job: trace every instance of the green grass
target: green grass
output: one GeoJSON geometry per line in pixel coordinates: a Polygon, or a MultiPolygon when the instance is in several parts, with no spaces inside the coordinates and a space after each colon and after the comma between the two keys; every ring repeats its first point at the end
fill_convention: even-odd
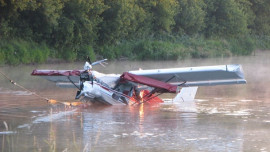
{"type": "Polygon", "coordinates": [[[255,44],[256,49],[266,50],[270,50],[270,36],[258,36],[254,35],[250,37],[253,39],[253,40],[255,44]]]}
{"type": "Polygon", "coordinates": [[[18,65],[16,64],[44,63],[49,57],[62,59],[71,62],[79,60],[85,60],[88,55],[92,61],[95,61],[97,57],[100,58],[116,59],[125,58],[131,60],[176,60],[188,58],[201,58],[224,57],[244,55],[249,55],[257,49],[266,50],[270,50],[270,36],[246,36],[223,39],[225,38],[206,38],[198,36],[180,36],[182,37],[166,35],[156,38],[147,38],[127,41],[123,41],[113,45],[106,45],[93,47],[90,45],[83,45],[76,48],[72,48],[64,47],[58,50],[55,48],[49,48],[47,44],[43,43],[39,44],[32,41],[16,40],[10,40],[12,41],[4,40],[0,41],[0,64],[5,64],[18,65]]]}
{"type": "Polygon", "coordinates": [[[38,44],[34,42],[31,41],[29,42],[22,40],[13,40],[9,41],[5,40],[2,40],[0,43],[0,63],[10,64],[12,65],[16,65],[21,63],[25,64],[34,63],[42,63],[46,61],[49,55],[50,51],[46,44],[38,44]]]}
{"type": "Polygon", "coordinates": [[[223,57],[227,57],[237,55],[250,55],[256,48],[256,44],[253,38],[247,37],[242,37],[230,39],[229,40],[223,39],[219,39],[211,38],[213,39],[208,39],[201,37],[175,37],[177,38],[167,40],[163,38],[164,39],[159,40],[155,39],[147,39],[135,41],[125,41],[120,43],[116,45],[106,46],[102,46],[99,53],[105,58],[114,59],[124,57],[135,60],[175,60],[187,58],[200,58],[223,57]]]}

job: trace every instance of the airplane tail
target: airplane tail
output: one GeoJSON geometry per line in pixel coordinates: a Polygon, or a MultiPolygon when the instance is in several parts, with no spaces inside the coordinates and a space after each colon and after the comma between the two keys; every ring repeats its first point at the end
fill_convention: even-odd
{"type": "Polygon", "coordinates": [[[179,92],[173,100],[174,103],[178,103],[176,104],[174,105],[177,106],[178,110],[182,112],[190,112],[195,113],[197,112],[197,108],[194,100],[197,90],[198,87],[185,87],[181,89],[180,94],[179,92]]]}
{"type": "Polygon", "coordinates": [[[185,87],[181,89],[180,94],[179,92],[173,100],[173,102],[181,102],[188,101],[192,101],[196,98],[195,97],[198,87],[185,87]]]}

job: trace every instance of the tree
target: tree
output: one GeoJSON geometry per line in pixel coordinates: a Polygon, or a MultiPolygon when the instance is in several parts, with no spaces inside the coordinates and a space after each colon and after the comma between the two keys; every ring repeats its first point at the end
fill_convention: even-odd
{"type": "Polygon", "coordinates": [[[206,7],[204,1],[202,0],[178,0],[179,3],[179,7],[177,15],[175,16],[175,20],[176,24],[174,27],[174,31],[176,31],[178,33],[182,34],[184,33],[190,35],[197,34],[201,31],[202,31],[205,26],[205,24],[204,22],[206,13],[204,9],[206,7]]]}
{"type": "Polygon", "coordinates": [[[253,31],[253,33],[261,35],[270,35],[270,17],[269,19],[270,13],[270,1],[268,0],[250,0],[251,4],[252,2],[252,6],[251,8],[254,13],[256,17],[255,18],[254,23],[251,27],[251,28],[253,31]]]}
{"type": "Polygon", "coordinates": [[[255,15],[252,9],[251,8],[253,4],[248,0],[235,0],[237,3],[239,7],[243,12],[247,18],[247,25],[249,29],[254,23],[254,20],[256,16],[255,15]]]}
{"type": "Polygon", "coordinates": [[[175,0],[155,0],[152,2],[153,22],[153,30],[157,32],[171,32],[172,27],[176,24],[175,23],[174,18],[177,12],[178,6],[178,2],[175,0]]]}
{"type": "Polygon", "coordinates": [[[130,39],[139,35],[143,33],[144,30],[143,30],[145,26],[143,25],[146,19],[146,13],[143,8],[142,8],[133,0],[120,0],[118,1],[105,1],[105,5],[106,5],[110,8],[106,9],[102,15],[102,16],[104,20],[101,24],[101,28],[99,32],[100,36],[100,40],[101,44],[108,44],[115,43],[124,39],[130,39]]]}
{"type": "Polygon", "coordinates": [[[63,9],[63,13],[59,19],[59,25],[54,31],[53,42],[55,47],[61,50],[60,53],[63,54],[69,54],[73,60],[78,52],[80,46],[85,45],[94,45],[94,41],[96,41],[98,37],[98,33],[99,27],[97,26],[101,23],[102,19],[100,16],[106,8],[104,4],[103,0],[67,0],[64,5],[63,9]]]}
{"type": "Polygon", "coordinates": [[[18,18],[20,17],[20,13],[27,10],[34,10],[38,8],[39,7],[39,3],[35,0],[22,0],[18,1],[8,0],[0,0],[0,38],[6,37],[13,37],[17,35],[15,34],[18,34],[17,30],[18,26],[17,21],[21,19],[18,18]]]}
{"type": "Polygon", "coordinates": [[[235,0],[214,0],[216,1],[209,0],[205,0],[207,12],[206,19],[205,23],[206,23],[205,35],[208,36],[219,36],[232,37],[242,35],[247,33],[248,32],[247,25],[248,25],[247,20],[247,16],[235,0]]]}
{"type": "Polygon", "coordinates": [[[41,42],[46,41],[51,44],[54,35],[54,31],[58,26],[59,21],[61,14],[62,16],[62,11],[64,4],[64,0],[43,0],[38,3],[39,7],[34,10],[26,10],[21,12],[20,15],[19,20],[15,22],[17,23],[15,24],[19,25],[18,33],[17,35],[21,37],[29,37],[33,39],[37,42],[41,42]]]}

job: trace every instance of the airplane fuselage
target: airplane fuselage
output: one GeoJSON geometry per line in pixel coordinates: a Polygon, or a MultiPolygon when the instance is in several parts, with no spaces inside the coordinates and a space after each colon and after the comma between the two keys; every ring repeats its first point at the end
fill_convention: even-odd
{"type": "Polygon", "coordinates": [[[120,92],[114,90],[105,85],[100,83],[96,81],[93,81],[93,85],[91,81],[85,81],[83,84],[83,88],[78,96],[82,98],[80,99],[87,102],[93,102],[91,103],[99,102],[110,105],[124,105],[128,104],[131,98],[131,97],[128,96],[120,92]]]}

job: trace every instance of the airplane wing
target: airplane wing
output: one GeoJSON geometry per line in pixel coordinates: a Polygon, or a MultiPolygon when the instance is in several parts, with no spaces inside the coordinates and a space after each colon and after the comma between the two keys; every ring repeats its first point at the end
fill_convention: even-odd
{"type": "Polygon", "coordinates": [[[129,73],[137,75],[146,77],[160,81],[176,85],[180,85],[180,83],[182,87],[197,86],[207,86],[216,85],[237,84],[245,84],[246,82],[241,65],[235,64],[231,65],[225,65],[209,66],[193,67],[177,68],[163,69],[143,70],[133,71],[129,71],[129,73]]]}
{"type": "Polygon", "coordinates": [[[84,71],[85,70],[33,70],[32,74],[30,75],[35,76],[39,76],[50,81],[55,82],[57,86],[64,88],[75,88],[79,86],[80,73],[84,71]]]}
{"type": "Polygon", "coordinates": [[[31,75],[34,76],[41,76],[41,77],[46,79],[50,81],[57,82],[70,82],[70,80],[74,81],[75,82],[79,82],[79,77],[81,72],[83,72],[83,70],[34,70],[31,75]]]}
{"type": "MultiPolygon", "coordinates": [[[[181,87],[200,86],[222,85],[229,84],[242,84],[246,83],[241,65],[220,65],[216,66],[212,66],[190,67],[181,68],[159,69],[145,70],[131,71],[123,73],[128,77],[135,82],[145,84],[154,87],[158,88],[167,84],[170,84],[174,86],[181,85],[181,87]],[[143,76],[142,78],[135,76],[143,76]],[[145,77],[151,80],[145,79],[145,77]],[[164,84],[161,83],[164,82],[164,84]]],[[[56,86],[67,88],[78,86],[80,73],[85,70],[34,70],[32,73],[33,76],[40,76],[50,81],[56,82],[56,86]]],[[[112,87],[116,82],[119,79],[120,75],[114,74],[103,74],[93,70],[93,74],[98,78],[106,83],[111,83],[112,87]]],[[[176,87],[169,86],[165,88],[170,92],[174,92],[176,87]]]]}
{"type": "MultiPolygon", "coordinates": [[[[35,76],[39,76],[50,81],[55,82],[58,87],[67,88],[76,88],[76,86],[79,86],[80,74],[85,70],[33,70],[32,74],[30,75],[35,76]]],[[[92,71],[93,75],[110,86],[112,87],[116,85],[116,81],[119,79],[120,75],[118,74],[103,74],[96,71],[92,71]]]]}

